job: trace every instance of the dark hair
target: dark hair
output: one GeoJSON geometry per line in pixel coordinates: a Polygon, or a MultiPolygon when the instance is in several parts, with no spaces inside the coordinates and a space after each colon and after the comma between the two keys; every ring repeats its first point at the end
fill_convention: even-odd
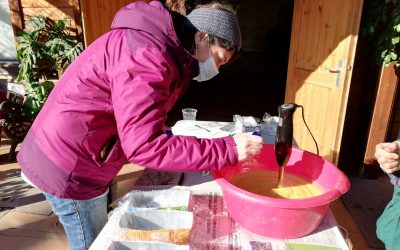
{"type": "MultiPolygon", "coordinates": [[[[182,5],[182,1],[166,1],[169,2],[169,7],[173,21],[174,27],[178,38],[180,42],[187,51],[193,52],[195,47],[195,43],[194,39],[197,29],[192,25],[188,21],[185,16],[182,15],[182,11],[181,9],[175,9],[182,5]],[[174,2],[177,5],[173,5],[174,2]]],[[[237,5],[236,7],[232,5],[227,1],[221,0],[194,0],[190,1],[186,0],[185,3],[186,13],[183,14],[188,14],[197,7],[207,7],[219,9],[225,11],[236,14],[237,5]]],[[[238,48],[233,42],[210,34],[208,34],[210,46],[216,44],[230,51],[237,50],[238,48]]]]}
{"type": "MultiPolygon", "coordinates": [[[[198,7],[213,5],[213,4],[222,6],[218,9],[226,10],[228,11],[236,14],[239,4],[239,0],[186,0],[182,0],[186,2],[184,3],[186,10],[186,14],[188,14],[193,10],[198,7]]],[[[181,0],[169,0],[172,1],[183,1],[181,0]]]]}
{"type": "Polygon", "coordinates": [[[208,34],[209,40],[209,44],[212,45],[216,44],[224,48],[229,51],[238,50],[238,47],[231,41],[229,41],[225,39],[220,38],[216,36],[208,34]]]}

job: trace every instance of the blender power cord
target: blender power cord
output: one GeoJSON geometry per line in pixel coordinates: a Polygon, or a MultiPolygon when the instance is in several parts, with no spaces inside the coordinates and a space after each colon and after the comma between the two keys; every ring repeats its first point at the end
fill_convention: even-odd
{"type": "Polygon", "coordinates": [[[301,105],[295,104],[296,107],[300,107],[302,111],[302,118],[305,125],[313,140],[315,144],[316,148],[317,155],[319,156],[319,150],[318,145],[316,140],[311,132],[311,131],[308,126],[305,120],[304,109],[305,108],[301,105]]]}

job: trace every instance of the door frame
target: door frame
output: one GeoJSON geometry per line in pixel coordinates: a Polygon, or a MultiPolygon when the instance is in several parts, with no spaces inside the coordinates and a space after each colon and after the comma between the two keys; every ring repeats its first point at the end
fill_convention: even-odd
{"type": "Polygon", "coordinates": [[[365,152],[363,164],[363,172],[366,173],[373,171],[372,166],[378,166],[374,155],[375,147],[378,143],[384,142],[387,138],[389,131],[391,119],[394,113],[394,110],[396,106],[396,96],[398,92],[399,84],[399,80],[395,68],[395,63],[394,62],[387,66],[382,65],[376,96],[371,122],[368,134],[368,139],[365,152]]]}

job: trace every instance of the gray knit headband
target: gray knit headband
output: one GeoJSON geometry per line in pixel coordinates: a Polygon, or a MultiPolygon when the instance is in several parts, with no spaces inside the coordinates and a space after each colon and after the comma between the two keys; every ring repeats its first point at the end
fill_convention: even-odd
{"type": "Polygon", "coordinates": [[[229,12],[223,10],[212,8],[197,8],[192,11],[187,17],[193,26],[199,31],[207,33],[213,35],[231,42],[240,49],[242,41],[239,24],[237,19],[235,15],[229,12]]]}

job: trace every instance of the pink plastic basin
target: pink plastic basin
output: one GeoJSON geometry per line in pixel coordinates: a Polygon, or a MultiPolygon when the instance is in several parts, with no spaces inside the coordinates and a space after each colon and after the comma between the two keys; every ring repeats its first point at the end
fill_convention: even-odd
{"type": "MultiPolygon", "coordinates": [[[[229,181],[234,176],[243,171],[244,166],[240,164],[236,166],[226,167],[219,171],[213,171],[212,173],[217,182],[222,187],[225,202],[229,213],[232,218],[244,228],[252,232],[272,238],[297,238],[307,235],[312,232],[317,228],[324,216],[330,203],[349,190],[350,186],[348,178],[333,164],[323,158],[309,152],[297,149],[293,149],[287,165],[285,168],[285,173],[289,173],[305,179],[315,184],[321,188],[323,193],[321,195],[309,198],[299,199],[290,199],[272,198],[248,192],[233,185],[229,181]]],[[[254,168],[278,171],[279,167],[276,162],[274,149],[273,145],[265,145],[261,154],[254,158],[259,164],[254,168]]]]}

